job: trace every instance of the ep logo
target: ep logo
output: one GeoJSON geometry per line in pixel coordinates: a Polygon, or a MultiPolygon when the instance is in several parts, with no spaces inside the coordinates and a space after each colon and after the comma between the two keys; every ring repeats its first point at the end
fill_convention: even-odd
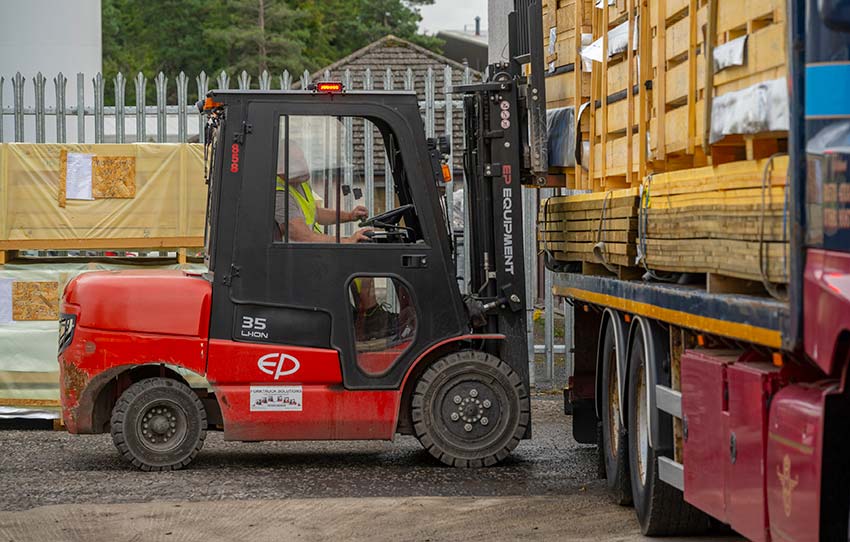
{"type": "Polygon", "coordinates": [[[274,380],[278,380],[280,377],[290,375],[296,373],[300,367],[300,362],[294,357],[290,355],[281,353],[272,353],[263,356],[258,359],[258,367],[261,371],[274,377],[274,380]]]}

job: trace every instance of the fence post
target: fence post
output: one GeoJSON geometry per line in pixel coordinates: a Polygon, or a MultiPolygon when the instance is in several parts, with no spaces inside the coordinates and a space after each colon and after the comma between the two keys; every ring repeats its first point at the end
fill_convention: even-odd
{"type": "Polygon", "coordinates": [[[21,142],[24,140],[24,118],[23,91],[25,84],[25,78],[18,71],[12,81],[13,87],[13,103],[15,134],[15,142],[21,142]]]}
{"type": "MultiPolygon", "coordinates": [[[[344,172],[344,184],[353,188],[354,147],[353,142],[353,122],[351,116],[344,117],[345,138],[344,147],[345,151],[344,172]]],[[[352,89],[352,75],[350,69],[346,69],[344,73],[343,83],[346,89],[352,89]]],[[[350,189],[348,195],[344,196],[345,208],[352,208],[353,194],[350,189]]],[[[343,228],[343,234],[347,236],[352,234],[352,223],[346,223],[343,228]]],[[[338,206],[343,202],[337,202],[338,206]]]]}
{"type": "Polygon", "coordinates": [[[248,71],[243,70],[239,76],[238,80],[239,90],[246,90],[250,89],[252,78],[247,72],[248,71]]]}
{"type": "MultiPolygon", "coordinates": [[[[468,290],[469,283],[469,277],[471,277],[471,269],[470,265],[471,257],[471,250],[468,233],[471,222],[469,208],[469,193],[465,169],[464,168],[463,173],[464,192],[463,207],[464,231],[464,280],[468,290]]],[[[462,80],[463,85],[471,83],[472,79],[470,67],[465,64],[462,80]]],[[[462,122],[462,135],[465,146],[465,139],[466,135],[465,128],[465,122],[462,122]]]]}
{"type": "Polygon", "coordinates": [[[260,74],[259,81],[259,88],[262,90],[270,90],[271,86],[271,82],[270,75],[267,70],[262,70],[264,71],[260,74]]]}
{"type": "Polygon", "coordinates": [[[78,143],[85,143],[85,77],[83,73],[79,72],[77,75],[77,139],[78,143]]]}
{"type": "Polygon", "coordinates": [[[126,80],[122,73],[119,71],[114,79],[115,105],[115,134],[117,143],[125,143],[125,94],[126,80]]]}
{"type": "Polygon", "coordinates": [[[95,143],[103,143],[104,137],[104,87],[105,87],[102,73],[98,72],[93,79],[95,106],[94,105],[95,123],[95,143]]]}
{"type": "MultiPolygon", "coordinates": [[[[372,124],[368,119],[363,118],[364,138],[364,171],[366,196],[365,205],[368,210],[368,216],[374,215],[374,194],[375,190],[374,179],[374,128],[372,124]]],[[[368,91],[373,90],[373,81],[371,69],[367,68],[364,74],[364,90],[368,91]]]]}
{"type": "Polygon", "coordinates": [[[33,79],[34,87],[35,109],[35,121],[36,143],[45,143],[45,138],[46,119],[45,110],[45,91],[46,79],[40,71],[33,79]]]}
{"type": "Polygon", "coordinates": [[[178,124],[178,142],[183,143],[187,141],[188,122],[187,115],[188,87],[188,78],[182,70],[176,78],[177,92],[178,124]]]}
{"type": "MultiPolygon", "coordinates": [[[[385,199],[384,212],[394,207],[395,200],[394,197],[394,183],[392,174],[392,170],[389,158],[385,147],[384,154],[384,173],[385,199]]],[[[394,90],[394,75],[391,69],[387,66],[384,76],[383,84],[384,86],[384,90],[394,90]]]]}
{"type": "Polygon", "coordinates": [[[425,115],[426,137],[431,138],[435,137],[435,84],[433,68],[428,66],[425,82],[425,115]]]}
{"type": "Polygon", "coordinates": [[[450,150],[448,161],[448,165],[452,176],[445,186],[446,204],[446,212],[450,230],[452,229],[453,210],[454,172],[454,163],[453,158],[454,154],[453,129],[453,113],[452,90],[453,72],[450,66],[446,65],[443,72],[444,82],[443,88],[444,98],[444,134],[448,141],[450,150]]]}
{"type": "Polygon", "coordinates": [[[525,286],[526,310],[526,327],[529,369],[532,386],[535,382],[535,341],[533,317],[534,313],[535,285],[537,280],[536,267],[536,250],[534,233],[535,218],[538,196],[537,188],[523,188],[522,192],[523,214],[523,227],[524,263],[526,279],[525,286]]]}
{"type": "MultiPolygon", "coordinates": [[[[204,100],[208,91],[209,79],[205,72],[202,70],[196,78],[196,82],[198,90],[198,96],[199,100],[204,100]]],[[[204,117],[203,113],[198,115],[199,123],[199,142],[204,145],[205,142],[205,134],[204,117]]]]}
{"type": "Polygon", "coordinates": [[[280,86],[282,90],[290,90],[291,88],[292,77],[288,70],[284,70],[284,71],[280,77],[280,86]]]}
{"type": "Polygon", "coordinates": [[[166,100],[166,92],[168,79],[161,70],[157,75],[155,82],[157,99],[157,143],[165,143],[167,140],[167,123],[166,100]]]}
{"type": "Polygon", "coordinates": [[[139,71],[134,80],[136,104],[136,142],[144,142],[146,138],[146,92],[147,78],[139,71]]]}
{"type": "Polygon", "coordinates": [[[230,79],[226,72],[222,71],[218,76],[216,80],[217,85],[216,89],[227,90],[229,87],[230,79]]]}

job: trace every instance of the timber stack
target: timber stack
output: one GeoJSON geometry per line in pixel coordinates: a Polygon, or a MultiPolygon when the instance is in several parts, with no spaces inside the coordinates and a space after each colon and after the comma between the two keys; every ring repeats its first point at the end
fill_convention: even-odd
{"type": "Polygon", "coordinates": [[[758,0],[743,3],[730,0],[598,0],[594,2],[544,0],[544,31],[548,50],[547,101],[550,108],[574,107],[576,114],[570,138],[578,140],[578,164],[549,170],[565,182],[559,186],[591,194],[553,197],[541,204],[539,245],[558,261],[602,264],[609,270],[614,266],[630,266],[657,272],[693,272],[771,283],[787,283],[787,246],[785,190],[788,114],[784,0],[758,0]],[[602,208],[619,209],[611,203],[626,200],[635,194],[635,230],[611,230],[613,222],[598,229],[599,224],[626,217],[602,217],[602,208]]]}

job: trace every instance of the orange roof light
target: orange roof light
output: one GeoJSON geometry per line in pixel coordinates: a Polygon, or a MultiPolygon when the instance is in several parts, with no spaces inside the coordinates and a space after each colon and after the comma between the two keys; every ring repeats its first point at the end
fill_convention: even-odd
{"type": "Polygon", "coordinates": [[[344,86],[342,82],[322,81],[324,82],[317,82],[315,85],[315,91],[323,93],[340,93],[344,92],[344,86]]]}
{"type": "Polygon", "coordinates": [[[213,101],[213,99],[209,97],[207,97],[204,102],[203,106],[203,110],[205,111],[209,111],[217,108],[222,106],[223,104],[222,103],[213,101]]]}

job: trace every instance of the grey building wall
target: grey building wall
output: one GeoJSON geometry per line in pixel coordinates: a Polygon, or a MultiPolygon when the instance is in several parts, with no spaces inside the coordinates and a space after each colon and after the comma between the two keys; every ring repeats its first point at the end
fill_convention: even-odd
{"type": "MultiPolygon", "coordinates": [[[[93,97],[91,78],[102,69],[101,14],[101,0],[0,0],[0,77],[4,78],[2,93],[4,106],[12,106],[12,78],[18,70],[26,79],[24,90],[24,106],[32,106],[35,100],[33,78],[39,70],[46,78],[45,95],[47,105],[55,105],[54,78],[60,71],[68,78],[66,100],[67,105],[76,104],[76,73],[81,72],[86,73],[86,104],[92,103],[93,97]]],[[[28,115],[25,132],[28,140],[34,140],[34,118],[28,115]]],[[[4,119],[4,133],[11,134],[14,129],[12,116],[4,119]]],[[[76,141],[76,126],[69,122],[68,131],[68,141],[76,141]]],[[[47,122],[47,140],[51,140],[55,130],[54,123],[47,122]]],[[[93,126],[86,132],[93,135],[93,126]]]]}

